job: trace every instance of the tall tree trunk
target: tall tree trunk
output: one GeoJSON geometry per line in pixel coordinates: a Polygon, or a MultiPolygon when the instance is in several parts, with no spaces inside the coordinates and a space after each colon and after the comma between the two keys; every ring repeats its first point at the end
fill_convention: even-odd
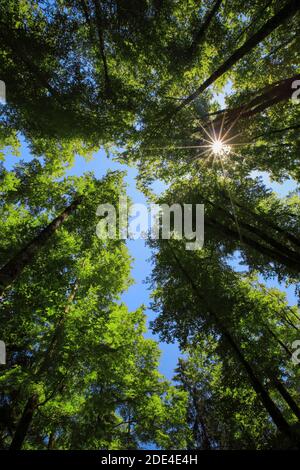
{"type": "Polygon", "coordinates": [[[57,323],[51,340],[49,346],[46,351],[43,359],[35,375],[40,375],[47,371],[50,364],[52,363],[54,354],[55,354],[56,347],[62,334],[63,328],[63,324],[66,318],[66,316],[70,309],[70,307],[75,297],[76,293],[78,289],[78,283],[76,280],[71,287],[71,291],[68,297],[66,306],[65,306],[63,314],[59,318],[57,323]]]}
{"type": "Polygon", "coordinates": [[[38,252],[46,243],[51,236],[76,209],[81,202],[83,198],[79,197],[46,227],[31,241],[21,250],[4,266],[0,269],[0,294],[2,294],[5,289],[10,286],[13,282],[21,273],[25,267],[31,263],[38,252]]]}
{"type": "MultiPolygon", "coordinates": [[[[288,390],[283,384],[276,376],[281,373],[277,370],[273,372],[268,373],[271,383],[280,394],[299,421],[300,421],[300,409],[288,390]]],[[[273,338],[281,345],[289,358],[292,356],[292,353],[277,336],[273,332],[268,326],[264,325],[273,338]]]]}
{"type": "Polygon", "coordinates": [[[217,228],[219,232],[242,244],[248,245],[249,247],[254,249],[258,252],[267,257],[271,261],[275,261],[285,266],[292,271],[298,274],[300,271],[300,263],[296,260],[282,254],[275,250],[270,248],[267,246],[262,244],[258,241],[251,238],[243,233],[242,236],[242,240],[240,240],[240,234],[238,230],[234,228],[230,228],[222,224],[215,219],[214,219],[206,215],[205,221],[206,225],[213,228],[217,228]]]}
{"type": "MultiPolygon", "coordinates": [[[[251,30],[251,28],[256,26],[257,23],[262,17],[267,8],[273,3],[273,0],[268,0],[266,4],[261,7],[256,13],[254,17],[252,18],[250,23],[245,27],[242,30],[234,39],[234,41],[237,45],[239,41],[243,36],[244,36],[247,31],[251,30]]],[[[245,12],[246,16],[248,12],[245,12]]]]}
{"type": "MultiPolygon", "coordinates": [[[[267,242],[281,258],[283,252],[285,257],[288,257],[292,262],[297,261],[300,270],[300,253],[290,249],[288,246],[284,245],[271,236],[270,233],[265,231],[258,226],[252,225],[244,220],[242,217],[239,221],[239,228],[241,228],[257,237],[261,239],[262,242],[267,242]]],[[[213,207],[224,216],[229,218],[231,221],[235,222],[236,220],[235,216],[226,209],[212,202],[208,199],[202,196],[202,199],[207,203],[213,207]]],[[[255,221],[260,222],[258,215],[255,221]]],[[[248,215],[246,211],[245,216],[248,215]]],[[[257,241],[261,244],[260,240],[257,241]]],[[[287,237],[289,238],[287,233],[287,237]]]]}
{"type": "Polygon", "coordinates": [[[222,0],[216,0],[214,4],[211,9],[207,12],[199,29],[194,36],[193,41],[188,51],[188,57],[192,57],[196,51],[199,44],[199,43],[203,42],[206,33],[212,21],[220,6],[222,2],[222,0]]]}
{"type": "Polygon", "coordinates": [[[295,245],[298,248],[300,248],[300,239],[291,233],[284,229],[268,218],[264,215],[255,213],[251,208],[245,206],[235,199],[231,198],[227,195],[225,191],[221,190],[220,193],[226,200],[230,202],[232,200],[234,204],[242,210],[247,217],[249,216],[258,222],[262,222],[264,226],[266,226],[276,231],[282,235],[286,240],[288,242],[295,245]]]}
{"type": "Polygon", "coordinates": [[[275,387],[282,397],[286,402],[292,411],[299,421],[300,421],[300,409],[299,407],[289,392],[279,379],[275,376],[272,376],[271,380],[275,387]]]}
{"type": "Polygon", "coordinates": [[[51,432],[49,436],[48,444],[47,446],[47,450],[52,450],[54,449],[55,441],[55,433],[51,432]]]}
{"type": "MultiPolygon", "coordinates": [[[[295,81],[300,79],[300,73],[293,76],[270,85],[263,90],[259,90],[256,94],[257,96],[246,103],[235,108],[227,109],[222,110],[215,119],[206,124],[207,127],[212,125],[218,136],[221,127],[224,134],[229,127],[231,132],[227,134],[227,138],[236,134],[235,125],[242,120],[250,118],[283,101],[288,101],[291,97],[293,92],[292,83],[295,81]]],[[[198,128],[199,132],[202,128],[198,128]]]]}
{"type": "Polygon", "coordinates": [[[292,355],[292,353],[288,348],[274,332],[266,325],[264,325],[267,330],[270,334],[278,343],[286,353],[288,357],[291,357],[292,355]]]}
{"type": "MultiPolygon", "coordinates": [[[[10,450],[20,450],[25,439],[34,415],[35,411],[37,407],[42,405],[43,403],[38,404],[38,395],[32,395],[28,399],[21,417],[19,421],[12,441],[10,446],[10,450]]],[[[57,343],[65,316],[68,312],[70,308],[70,305],[74,299],[78,288],[77,282],[74,282],[70,293],[68,297],[67,304],[64,310],[64,313],[59,320],[57,325],[53,336],[49,346],[46,352],[42,362],[35,375],[39,375],[46,371],[53,357],[55,351],[55,347],[57,343]]],[[[50,437],[53,442],[54,438],[50,436],[49,441],[50,443],[50,437]]],[[[47,398],[44,403],[48,401],[47,398]]],[[[49,449],[49,443],[48,446],[49,449]]]]}
{"type": "Polygon", "coordinates": [[[192,395],[194,406],[196,413],[195,426],[199,427],[200,426],[202,431],[203,437],[201,445],[201,449],[204,450],[210,450],[211,448],[211,444],[204,419],[202,418],[203,410],[201,410],[200,401],[196,398],[198,397],[194,396],[195,392],[193,391],[192,390],[192,395]]]}
{"type": "Polygon", "coordinates": [[[37,407],[38,401],[38,395],[33,395],[28,399],[21,417],[17,425],[17,427],[9,449],[10,450],[20,450],[23,444],[32,421],[34,413],[37,407]]]}
{"type": "Polygon", "coordinates": [[[102,12],[101,5],[99,0],[93,0],[94,7],[95,11],[96,25],[98,35],[99,45],[99,49],[104,71],[105,92],[108,98],[111,93],[110,80],[108,70],[108,66],[106,57],[105,52],[104,31],[102,17],[102,12]]]}
{"type": "Polygon", "coordinates": [[[282,128],[272,128],[267,131],[267,132],[256,135],[251,139],[251,141],[255,141],[262,137],[268,137],[271,135],[273,135],[279,133],[283,133],[287,132],[291,130],[296,130],[300,128],[300,124],[296,124],[294,125],[282,128]]]}
{"type": "Polygon", "coordinates": [[[204,82],[176,108],[175,112],[177,112],[190,103],[226,72],[230,70],[235,64],[255,47],[275,30],[279,26],[285,22],[288,19],[295,15],[300,8],[299,0],[289,0],[283,8],[279,11],[270,19],[252,36],[239,48],[204,82]]]}
{"type": "MultiPolygon", "coordinates": [[[[242,352],[236,343],[231,334],[218,318],[218,314],[216,313],[208,306],[208,311],[220,332],[227,342],[237,359],[243,366],[255,391],[260,398],[263,405],[280,432],[289,438],[289,440],[300,449],[300,439],[294,433],[292,429],[283,416],[280,410],[273,401],[265,388],[255,374],[251,366],[245,358],[242,352]]],[[[205,302],[207,304],[206,299],[200,294],[196,285],[188,272],[181,263],[174,250],[171,248],[170,250],[177,265],[189,284],[190,284],[195,294],[201,302],[205,302]]]]}

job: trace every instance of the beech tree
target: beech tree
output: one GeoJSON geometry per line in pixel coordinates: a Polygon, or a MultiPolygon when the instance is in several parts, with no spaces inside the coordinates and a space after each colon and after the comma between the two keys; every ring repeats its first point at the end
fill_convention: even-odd
{"type": "MultiPolygon", "coordinates": [[[[16,229],[16,241],[21,244],[17,234],[22,234],[23,223],[32,224],[40,217],[45,221],[55,210],[54,201],[62,202],[58,198],[72,198],[74,192],[81,190],[86,195],[81,207],[52,232],[43,246],[38,249],[20,274],[2,295],[1,320],[3,325],[2,334],[7,347],[7,364],[1,370],[1,447],[12,449],[62,449],[137,448],[144,442],[152,441],[167,446],[185,447],[184,434],[185,424],[178,410],[185,409],[185,394],[175,390],[157,371],[159,351],[155,342],[145,338],[145,317],[143,311],[129,312],[119,300],[121,293],[129,286],[129,257],[123,240],[99,239],[96,234],[96,208],[101,201],[116,203],[123,190],[121,174],[113,173],[99,181],[90,175],[53,182],[53,191],[49,191],[50,182],[43,173],[39,163],[31,162],[10,173],[4,172],[5,183],[14,182],[6,191],[6,200],[2,201],[2,212],[7,215],[1,230],[16,229]],[[176,426],[179,435],[172,441],[167,434],[176,426]],[[37,188],[35,184],[40,177],[45,185],[37,188]],[[22,193],[21,188],[26,179],[27,194],[22,193]],[[170,399],[174,407],[170,421],[170,399]]],[[[17,251],[16,260],[22,257],[14,244],[11,251],[17,251]]]]}
{"type": "Polygon", "coordinates": [[[300,447],[299,369],[292,360],[294,340],[299,340],[299,309],[285,298],[284,286],[292,286],[299,295],[300,247],[299,202],[299,3],[295,0],[234,1],[80,0],[0,0],[0,79],[6,83],[6,102],[0,103],[0,215],[0,244],[1,338],[7,345],[7,364],[0,369],[0,446],[4,449],[137,449],[149,445],[164,449],[294,449],[300,447]],[[88,160],[101,148],[117,160],[138,168],[138,185],[150,202],[169,204],[205,204],[205,238],[202,250],[185,251],[185,240],[157,240],[149,243],[153,251],[152,296],[156,317],[151,326],[164,342],[178,341],[182,354],[171,385],[158,371],[160,350],[154,341],[145,338],[145,315],[142,308],[130,313],[120,298],[130,284],[130,258],[124,240],[98,239],[96,210],[99,203],[112,203],[117,210],[120,195],[126,196],[122,173],[111,171],[100,180],[92,174],[66,175],[78,154],[88,160]],[[12,156],[19,157],[26,145],[31,155],[30,161],[9,165],[12,156]],[[273,182],[290,184],[292,190],[286,197],[274,191],[273,182]],[[159,179],[167,188],[158,198],[152,191],[152,183],[159,179]],[[278,288],[270,288],[269,279],[275,281],[278,288]]]}
{"type": "MultiPolygon", "coordinates": [[[[196,344],[210,337],[217,342],[217,350],[222,361],[229,361],[234,370],[238,369],[259,402],[270,425],[269,416],[290,447],[299,447],[299,438],[296,423],[299,418],[299,406],[294,399],[298,379],[293,383],[294,372],[289,361],[292,357],[285,358],[289,343],[295,336],[295,332],[287,325],[283,325],[282,312],[288,316],[292,313],[285,301],[279,301],[280,293],[274,291],[269,295],[268,291],[258,289],[250,277],[236,273],[217,255],[216,251],[207,249],[199,255],[185,250],[177,240],[158,242],[158,251],[155,257],[156,263],[153,275],[154,299],[153,307],[159,314],[153,324],[155,332],[160,333],[162,339],[173,341],[175,337],[184,349],[189,343],[196,344]],[[284,374],[291,375],[291,392],[287,392],[284,378],[284,374]],[[291,334],[289,342],[285,343],[287,331],[291,334]],[[264,351],[264,359],[260,358],[260,351],[264,351]],[[278,299],[275,306],[274,297],[278,299]],[[281,336],[284,329],[286,334],[281,336]]],[[[293,314],[298,318],[298,314],[294,309],[293,314]]],[[[205,428],[198,423],[203,433],[205,428]]],[[[230,373],[226,370],[226,379],[230,373]]]]}

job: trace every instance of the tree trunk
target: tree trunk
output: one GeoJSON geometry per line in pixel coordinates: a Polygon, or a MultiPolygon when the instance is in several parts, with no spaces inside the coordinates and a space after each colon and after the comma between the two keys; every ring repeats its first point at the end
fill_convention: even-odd
{"type": "MultiPolygon", "coordinates": [[[[16,429],[10,448],[10,450],[20,450],[25,439],[35,411],[37,407],[42,405],[43,403],[38,404],[38,399],[37,395],[33,395],[28,399],[23,412],[16,429]]],[[[74,282],[70,294],[68,298],[67,304],[64,310],[64,315],[62,315],[56,327],[54,334],[50,343],[49,347],[46,352],[43,360],[35,375],[41,374],[47,370],[49,365],[53,357],[53,353],[55,352],[55,348],[65,316],[68,312],[71,304],[76,294],[78,287],[77,282],[74,282]]],[[[51,434],[49,439],[48,448],[53,448],[54,440],[53,434],[51,434]]]]}
{"type": "MultiPolygon", "coordinates": [[[[215,324],[224,338],[225,338],[237,359],[243,366],[255,391],[260,398],[263,405],[280,432],[289,438],[290,441],[300,449],[300,439],[294,433],[292,429],[283,416],[280,410],[273,401],[268,393],[260,381],[256,376],[251,366],[245,358],[242,352],[236,343],[231,334],[227,329],[220,321],[217,314],[208,307],[208,312],[214,320],[215,324]]],[[[172,255],[175,260],[177,265],[184,276],[191,286],[195,294],[201,302],[207,303],[205,298],[200,294],[196,285],[186,269],[181,264],[174,250],[172,248],[171,251],[172,255]]]]}
{"type": "Polygon", "coordinates": [[[48,444],[47,446],[47,450],[52,450],[54,449],[55,441],[55,433],[51,432],[49,436],[48,444]]]}
{"type": "Polygon", "coordinates": [[[203,22],[199,29],[194,36],[193,42],[192,43],[188,51],[188,57],[192,57],[196,51],[198,46],[200,42],[202,42],[209,27],[212,21],[222,2],[222,0],[216,0],[212,8],[208,11],[203,20],[203,22]]]}
{"type": "MultiPolygon", "coordinates": [[[[287,132],[291,130],[296,130],[300,128],[300,124],[294,125],[282,128],[276,128],[270,129],[266,132],[261,134],[259,134],[253,137],[252,141],[255,141],[262,137],[268,137],[271,135],[279,133],[283,133],[287,132]]],[[[300,247],[300,242],[299,245],[300,247]]]]}
{"type": "Polygon", "coordinates": [[[278,343],[286,353],[289,358],[292,357],[292,353],[288,348],[274,332],[266,325],[264,325],[267,330],[270,334],[278,343]]]}
{"type": "Polygon", "coordinates": [[[230,70],[235,64],[275,30],[279,26],[285,22],[288,19],[295,15],[300,8],[299,0],[290,0],[287,4],[270,19],[252,36],[239,48],[204,82],[200,86],[197,90],[190,95],[176,108],[175,112],[177,112],[190,103],[226,72],[230,70]]]}
{"type": "Polygon", "coordinates": [[[271,380],[277,390],[286,402],[292,411],[299,421],[300,421],[300,409],[289,392],[281,382],[276,376],[272,376],[271,380]]]}
{"type": "Polygon", "coordinates": [[[105,47],[103,30],[101,6],[99,0],[93,0],[94,8],[95,8],[96,26],[98,35],[99,45],[99,49],[104,71],[105,92],[107,96],[108,97],[109,97],[111,93],[110,80],[108,71],[108,67],[105,52],[105,47]]]}
{"type": "Polygon", "coordinates": [[[9,449],[10,450],[20,450],[23,444],[32,421],[34,413],[37,407],[38,401],[38,395],[33,395],[28,399],[21,417],[17,425],[17,427],[9,449]]]}
{"type": "Polygon", "coordinates": [[[230,228],[222,224],[216,220],[210,217],[206,216],[205,221],[206,225],[214,228],[216,227],[220,232],[229,237],[237,242],[243,243],[254,249],[263,255],[265,255],[271,261],[275,261],[285,266],[292,271],[298,274],[300,271],[300,263],[295,260],[288,257],[270,248],[251,238],[243,233],[242,236],[242,240],[239,240],[240,236],[239,231],[233,228],[230,228]]]}
{"type": "Polygon", "coordinates": [[[46,243],[51,236],[76,209],[81,202],[83,198],[79,197],[46,227],[31,241],[20,251],[4,266],[0,269],[0,294],[2,294],[5,289],[10,286],[13,282],[21,273],[25,267],[31,263],[38,252],[46,243]]]}
{"type": "Polygon", "coordinates": [[[49,346],[46,351],[43,359],[36,373],[38,375],[42,374],[48,370],[49,364],[51,364],[53,360],[53,357],[55,353],[56,347],[59,342],[59,338],[62,336],[63,326],[67,313],[69,312],[70,306],[74,299],[78,288],[78,284],[76,280],[71,287],[71,291],[68,297],[66,306],[65,306],[63,314],[59,318],[57,323],[51,340],[49,346]]]}
{"type": "MultiPolygon", "coordinates": [[[[282,235],[286,240],[288,242],[295,245],[298,248],[300,248],[300,239],[291,233],[276,224],[263,215],[261,214],[257,214],[250,208],[243,205],[238,201],[234,198],[233,203],[242,210],[247,217],[252,217],[255,221],[259,222],[259,221],[263,223],[263,225],[268,227],[276,231],[282,235]]],[[[220,193],[226,200],[230,202],[232,198],[227,195],[225,191],[221,190],[220,193]]],[[[300,127],[300,125],[294,127],[300,127]]]]}
{"type": "Polygon", "coordinates": [[[288,101],[291,97],[293,92],[292,83],[295,81],[300,79],[300,74],[297,74],[292,77],[290,77],[279,82],[275,83],[256,93],[261,93],[249,102],[235,108],[227,109],[222,110],[215,119],[209,122],[206,126],[207,127],[212,125],[217,135],[222,127],[224,134],[228,128],[231,132],[227,134],[227,138],[236,134],[235,124],[242,120],[250,118],[283,101],[288,101]]]}
{"type": "MultiPolygon", "coordinates": [[[[249,232],[253,234],[264,242],[268,243],[281,258],[284,252],[284,256],[289,258],[292,262],[297,261],[300,270],[300,254],[295,251],[291,250],[288,246],[284,245],[280,242],[275,239],[268,233],[264,231],[258,226],[251,225],[251,224],[247,222],[246,223],[242,217],[239,221],[239,226],[249,232]]],[[[222,207],[217,205],[206,198],[202,196],[203,200],[212,206],[224,216],[235,222],[235,217],[226,209],[222,207]]],[[[259,222],[259,216],[257,216],[255,221],[259,222]]]]}

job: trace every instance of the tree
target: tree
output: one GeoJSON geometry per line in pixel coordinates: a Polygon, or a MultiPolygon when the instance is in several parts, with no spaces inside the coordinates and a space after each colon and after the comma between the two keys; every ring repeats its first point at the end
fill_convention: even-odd
{"type": "MultiPolygon", "coordinates": [[[[37,215],[47,219],[55,209],[52,202],[63,204],[60,198],[72,198],[74,192],[82,190],[86,196],[75,217],[71,215],[58,230],[54,231],[44,247],[37,251],[15,282],[7,288],[1,309],[2,334],[7,346],[8,362],[1,372],[1,413],[2,417],[1,448],[20,449],[62,449],[137,448],[144,442],[170,442],[167,432],[173,426],[184,430],[185,423],[174,414],[174,419],[170,421],[168,399],[177,395],[177,407],[185,408],[185,395],[176,392],[157,370],[159,351],[154,341],[144,338],[145,318],[143,311],[130,312],[119,301],[120,294],[129,286],[129,257],[123,240],[99,239],[96,234],[96,209],[99,203],[109,201],[117,206],[120,194],[124,191],[121,174],[113,173],[99,181],[90,175],[80,178],[67,178],[62,181],[54,181],[49,201],[49,180],[43,172],[39,173],[40,164],[32,162],[12,172],[10,180],[6,172],[6,198],[2,202],[2,211],[14,216],[14,225],[18,233],[23,224],[19,220],[24,213],[31,222],[37,215]],[[38,187],[33,183],[43,177],[45,185],[38,187]],[[27,195],[20,190],[24,183],[27,189],[27,195]],[[7,186],[12,179],[16,186],[7,186]],[[165,427],[165,436],[160,432],[165,427]],[[156,413],[155,405],[160,407],[156,413]]],[[[12,228],[12,220],[7,216],[7,225],[12,228]]],[[[180,445],[184,446],[183,430],[180,445]]],[[[2,231],[8,228],[4,222],[2,231]]]]}
{"type": "Polygon", "coordinates": [[[299,6],[297,1],[291,0],[268,21],[264,25],[226,60],[203,84],[198,87],[196,91],[186,98],[177,108],[178,111],[191,102],[200,94],[204,91],[220,77],[225,73],[232,68],[235,63],[242,58],[269,35],[274,30],[290,17],[296,14],[299,10],[299,6]]]}
{"type": "MultiPolygon", "coordinates": [[[[159,252],[155,255],[156,263],[153,276],[153,282],[155,287],[153,308],[160,314],[153,324],[155,333],[161,333],[161,338],[167,340],[178,339],[183,347],[200,336],[202,339],[211,334],[218,342],[218,348],[222,359],[229,356],[235,368],[240,367],[241,373],[260,401],[264,410],[269,414],[281,434],[293,445],[299,446],[299,437],[284,413],[292,413],[291,420],[295,419],[294,410],[282,412],[282,400],[286,401],[284,396],[273,396],[274,381],[271,380],[271,386],[266,385],[274,373],[280,381],[281,370],[288,371],[288,366],[282,362],[282,349],[276,357],[276,348],[281,348],[284,342],[276,340],[276,347],[270,331],[279,327],[281,313],[270,327],[266,326],[277,310],[289,310],[285,303],[275,306],[272,296],[265,296],[252,285],[251,279],[244,278],[229,267],[214,250],[207,250],[199,255],[186,251],[176,241],[162,241],[158,243],[159,252]],[[261,350],[265,351],[266,355],[263,362],[258,358],[261,350]],[[266,308],[268,304],[272,317],[268,316],[266,308]]],[[[278,334],[274,337],[281,336],[281,330],[278,334]]]]}

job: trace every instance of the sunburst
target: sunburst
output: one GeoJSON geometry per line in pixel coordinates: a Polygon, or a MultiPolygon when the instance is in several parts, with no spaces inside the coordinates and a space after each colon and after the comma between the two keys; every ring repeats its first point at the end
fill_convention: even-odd
{"type": "Polygon", "coordinates": [[[188,159],[186,163],[189,164],[204,158],[208,165],[210,161],[213,167],[216,160],[222,160],[223,164],[231,155],[240,156],[234,150],[239,147],[257,144],[254,142],[237,142],[237,138],[241,135],[239,133],[232,135],[232,131],[241,115],[237,115],[235,119],[231,122],[229,126],[225,126],[226,113],[224,113],[222,117],[221,123],[218,127],[218,129],[215,128],[214,121],[210,121],[203,125],[199,122],[199,129],[200,133],[199,140],[200,141],[198,145],[183,145],[179,146],[173,145],[162,147],[147,147],[143,149],[147,151],[166,150],[189,149],[199,150],[200,151],[188,159]]]}

